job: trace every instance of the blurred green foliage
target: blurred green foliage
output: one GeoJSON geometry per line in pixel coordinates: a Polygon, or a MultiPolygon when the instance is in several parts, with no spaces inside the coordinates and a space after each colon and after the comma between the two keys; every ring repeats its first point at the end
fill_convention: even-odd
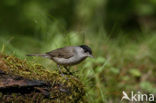
{"type": "Polygon", "coordinates": [[[150,31],[155,29],[156,25],[155,23],[152,23],[155,21],[156,9],[156,2],[153,0],[144,1],[132,0],[117,0],[119,1],[113,0],[92,0],[88,1],[80,0],[79,1],[73,0],[62,0],[58,1],[44,0],[46,1],[38,0],[22,0],[24,1],[18,0],[1,0],[0,5],[0,24],[1,22],[0,28],[4,31],[15,32],[20,34],[35,35],[44,35],[42,34],[48,35],[48,34],[55,24],[56,29],[55,32],[66,31],[73,29],[83,30],[88,29],[95,31],[101,29],[101,28],[107,31],[108,35],[114,35],[114,36],[123,32],[129,34],[126,32],[131,32],[133,33],[137,31],[144,31],[144,29],[150,30],[150,31]]]}
{"type": "MultiPolygon", "coordinates": [[[[69,45],[74,45],[87,44],[93,49],[94,59],[89,59],[89,58],[79,65],[71,68],[72,71],[79,70],[76,74],[86,86],[85,88],[87,93],[86,98],[89,103],[119,103],[122,96],[122,91],[141,91],[144,93],[156,93],[156,57],[156,45],[155,47],[156,39],[156,1],[154,0],[101,0],[62,0],[58,1],[50,0],[1,0],[0,3],[0,50],[2,53],[13,54],[24,59],[26,54],[33,53],[41,53],[49,51],[53,49],[69,45]]],[[[42,58],[26,58],[29,60],[40,63],[50,69],[56,69],[55,64],[49,60],[46,60],[42,58]]]]}

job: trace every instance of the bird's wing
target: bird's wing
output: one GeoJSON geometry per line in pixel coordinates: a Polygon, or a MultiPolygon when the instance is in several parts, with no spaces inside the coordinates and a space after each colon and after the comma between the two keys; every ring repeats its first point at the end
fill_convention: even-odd
{"type": "Polygon", "coordinates": [[[45,53],[53,57],[65,58],[66,59],[70,58],[70,57],[74,56],[74,48],[72,47],[63,47],[65,48],[61,48],[45,53]]]}

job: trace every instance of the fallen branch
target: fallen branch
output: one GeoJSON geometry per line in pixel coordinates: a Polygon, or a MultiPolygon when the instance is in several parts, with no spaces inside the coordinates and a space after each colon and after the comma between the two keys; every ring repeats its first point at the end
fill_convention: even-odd
{"type": "Polygon", "coordinates": [[[73,76],[67,75],[66,75],[62,77],[60,74],[55,71],[49,71],[45,68],[43,66],[30,63],[29,63],[25,60],[21,60],[13,56],[5,56],[0,55],[0,101],[4,102],[27,103],[58,103],[56,102],[71,103],[84,102],[84,101],[83,97],[85,93],[83,87],[83,86],[79,80],[73,76]]]}

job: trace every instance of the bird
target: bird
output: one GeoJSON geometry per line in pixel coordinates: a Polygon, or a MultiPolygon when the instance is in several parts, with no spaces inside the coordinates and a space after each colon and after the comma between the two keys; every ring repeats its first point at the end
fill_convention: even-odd
{"type": "Polygon", "coordinates": [[[62,75],[61,69],[60,71],[60,66],[63,66],[69,74],[72,74],[68,68],[69,67],[80,63],[88,57],[93,57],[92,53],[92,49],[89,46],[85,45],[81,45],[77,46],[68,46],[56,49],[49,52],[43,53],[45,54],[29,54],[26,56],[39,56],[51,59],[52,60],[57,64],[58,68],[62,75]]]}

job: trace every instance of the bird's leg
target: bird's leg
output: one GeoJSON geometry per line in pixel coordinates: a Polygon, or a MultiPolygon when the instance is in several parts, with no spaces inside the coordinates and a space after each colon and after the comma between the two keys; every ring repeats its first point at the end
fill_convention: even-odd
{"type": "Polygon", "coordinates": [[[70,73],[70,70],[66,67],[68,66],[64,66],[64,67],[69,74],[69,75],[73,75],[71,71],[70,73]]]}
{"type": "Polygon", "coordinates": [[[60,72],[63,77],[64,75],[61,70],[60,67],[59,63],[57,66],[58,66],[59,72],[59,74],[60,72]]]}

